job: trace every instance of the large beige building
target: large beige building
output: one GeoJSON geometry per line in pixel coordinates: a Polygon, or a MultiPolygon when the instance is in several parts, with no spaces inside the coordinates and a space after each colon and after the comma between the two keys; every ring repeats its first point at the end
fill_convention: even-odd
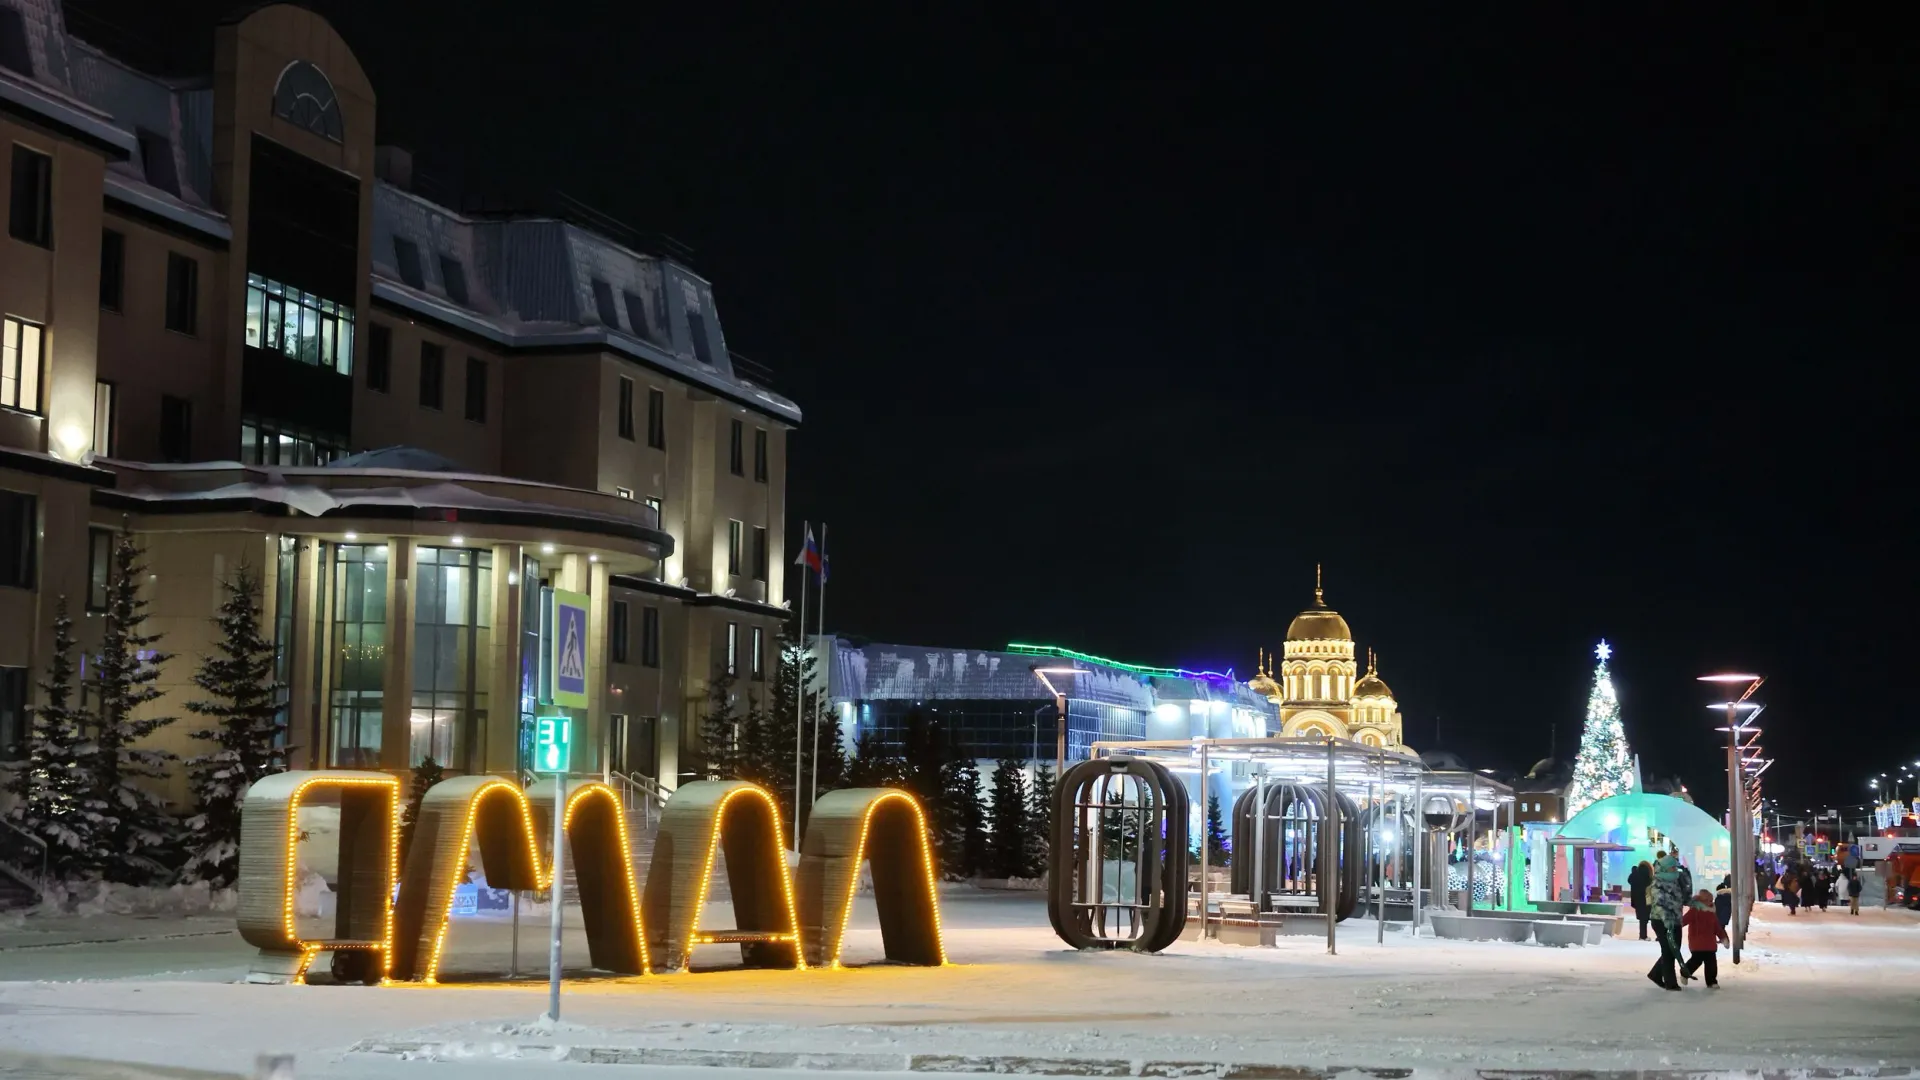
{"type": "MultiPolygon", "coordinates": [[[[181,714],[224,579],[244,562],[263,573],[296,764],[404,768],[428,753],[457,771],[511,773],[523,769],[535,699],[537,600],[542,584],[589,593],[598,662],[576,768],[638,773],[676,784],[714,674],[731,670],[747,690],[768,679],[782,622],[785,446],[800,413],[727,351],[710,284],[676,259],[645,253],[572,215],[461,214],[412,192],[408,155],[375,145],[376,92],[348,46],[320,16],[289,4],[256,8],[216,29],[216,69],[202,80],[165,80],[131,69],[66,31],[60,0],[0,0],[0,190],[10,213],[0,270],[0,765],[18,754],[28,705],[49,654],[54,601],[67,597],[87,645],[97,641],[111,532],[130,529],[146,550],[154,628],[166,633],[165,712],[181,714]]],[[[159,737],[190,753],[188,716],[159,737]]]]}
{"type": "Polygon", "coordinates": [[[1287,737],[1331,736],[1370,745],[1404,749],[1401,717],[1391,690],[1380,677],[1370,652],[1368,670],[1358,674],[1355,643],[1346,619],[1325,604],[1323,590],[1317,578],[1313,604],[1293,618],[1288,629],[1277,679],[1266,656],[1250,686],[1279,706],[1280,735],[1287,737]]]}

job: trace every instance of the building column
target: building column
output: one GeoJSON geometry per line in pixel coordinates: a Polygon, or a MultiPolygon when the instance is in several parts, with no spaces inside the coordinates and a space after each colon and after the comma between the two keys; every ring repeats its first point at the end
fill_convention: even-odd
{"type": "Polygon", "coordinates": [[[415,544],[410,537],[390,537],[388,542],[387,612],[380,763],[383,769],[405,774],[417,763],[410,761],[412,669],[411,657],[414,623],[414,598],[411,586],[415,544]]]}
{"type": "Polygon", "coordinates": [[[318,580],[318,542],[309,538],[296,538],[292,600],[292,623],[288,672],[288,738],[298,749],[298,757],[305,769],[323,769],[328,764],[327,741],[323,736],[321,720],[323,703],[315,691],[315,680],[320,665],[316,643],[322,641],[327,625],[320,610],[326,598],[318,580]]]}
{"type": "Polygon", "coordinates": [[[610,765],[609,674],[607,652],[610,641],[610,573],[606,563],[595,562],[588,565],[589,592],[588,631],[589,639],[587,677],[589,707],[586,726],[591,737],[594,756],[587,769],[600,771],[604,780],[610,765]]]}
{"type": "Polygon", "coordinates": [[[500,544],[493,547],[491,642],[491,677],[486,688],[489,702],[488,717],[481,739],[480,770],[495,775],[515,777],[518,769],[521,675],[523,636],[523,590],[530,586],[521,579],[523,557],[521,544],[500,544]]]}

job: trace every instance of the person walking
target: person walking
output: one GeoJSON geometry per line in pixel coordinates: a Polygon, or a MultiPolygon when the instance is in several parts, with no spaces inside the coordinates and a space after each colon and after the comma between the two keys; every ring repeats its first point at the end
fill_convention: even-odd
{"type": "Polygon", "coordinates": [[[1858,916],[1860,912],[1861,895],[1864,889],[1864,883],[1857,871],[1853,871],[1848,874],[1846,881],[1847,896],[1851,915],[1858,916]]]}
{"type": "Polygon", "coordinates": [[[1779,888],[1782,903],[1786,905],[1790,915],[1797,915],[1799,900],[1799,881],[1796,869],[1790,866],[1783,874],[1779,888]]]}
{"type": "Polygon", "coordinates": [[[1679,959],[1679,938],[1682,916],[1682,895],[1679,890],[1679,871],[1677,859],[1672,853],[1662,853],[1652,866],[1652,887],[1651,918],[1660,946],[1660,956],[1646,974],[1649,980],[1664,989],[1677,991],[1682,989],[1676,973],[1676,963],[1679,959]]]}
{"type": "Polygon", "coordinates": [[[1816,903],[1823,913],[1827,910],[1833,888],[1833,878],[1830,871],[1823,869],[1816,872],[1814,896],[1808,901],[1810,905],[1816,903]]]}
{"type": "Polygon", "coordinates": [[[1730,875],[1719,885],[1713,896],[1713,906],[1718,923],[1723,930],[1731,924],[1733,909],[1733,890],[1730,875]]]}
{"type": "Polygon", "coordinates": [[[1648,926],[1650,915],[1650,901],[1649,892],[1652,882],[1652,867],[1650,862],[1643,860],[1629,873],[1628,884],[1630,901],[1639,924],[1639,940],[1648,940],[1648,926]]]}
{"type": "Polygon", "coordinates": [[[1704,966],[1706,986],[1711,989],[1718,989],[1717,968],[1717,944],[1730,940],[1714,909],[1714,896],[1705,890],[1700,890],[1682,918],[1691,955],[1679,973],[1683,980],[1691,979],[1695,971],[1704,966]]]}

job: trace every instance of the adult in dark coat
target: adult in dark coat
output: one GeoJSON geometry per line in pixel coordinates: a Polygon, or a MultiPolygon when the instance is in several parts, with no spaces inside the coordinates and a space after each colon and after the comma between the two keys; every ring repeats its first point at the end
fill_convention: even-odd
{"type": "Polygon", "coordinates": [[[1650,862],[1643,860],[1630,872],[1628,880],[1629,898],[1639,924],[1639,940],[1648,940],[1648,925],[1651,911],[1648,890],[1652,882],[1652,868],[1650,862]]]}

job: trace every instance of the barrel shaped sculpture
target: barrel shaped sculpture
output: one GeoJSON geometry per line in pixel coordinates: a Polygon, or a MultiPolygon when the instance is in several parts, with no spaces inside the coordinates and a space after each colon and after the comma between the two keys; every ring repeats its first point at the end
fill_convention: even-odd
{"type": "MultiPolygon", "coordinates": [[[[944,964],[933,860],[923,810],[908,793],[889,788],[832,792],[817,803],[803,843],[798,889],[788,870],[777,803],[767,791],[744,781],[683,784],[664,808],[645,891],[634,876],[624,807],[605,783],[569,785],[562,822],[593,968],[623,975],[686,970],[695,945],[736,943],[747,966],[838,966],[862,862],[871,862],[886,958],[899,964],[944,964]],[[717,860],[724,856],[738,927],[713,929],[700,923],[717,860]]],[[[541,841],[552,835],[553,784],[546,780],[525,791],[508,780],[486,776],[455,777],[438,783],[424,795],[404,866],[400,865],[400,782],[384,772],[335,770],[281,773],[254,783],[243,806],[239,923],[243,938],[262,952],[254,970],[298,982],[319,953],[334,954],[336,974],[371,983],[394,979],[435,982],[444,961],[455,890],[467,881],[470,854],[477,849],[484,880],[494,889],[543,890],[551,886],[552,862],[541,841]],[[340,814],[336,919],[333,937],[301,937],[296,920],[301,804],[337,798],[340,814]]]]}
{"type": "Polygon", "coordinates": [[[1319,911],[1325,914],[1331,904],[1336,921],[1343,921],[1355,913],[1366,859],[1365,834],[1359,824],[1360,810],[1355,800],[1336,790],[1332,841],[1336,846],[1337,873],[1330,891],[1322,880],[1322,845],[1326,823],[1326,785],[1299,783],[1272,783],[1264,786],[1264,837],[1255,833],[1256,804],[1263,793],[1262,786],[1249,786],[1234,803],[1231,831],[1233,858],[1228,879],[1232,892],[1252,896],[1257,868],[1261,892],[1317,897],[1319,911]]]}
{"type": "Polygon", "coordinates": [[[1053,793],[1049,852],[1048,913],[1056,935],[1075,949],[1125,949],[1155,953],[1177,941],[1187,922],[1190,801],[1185,784],[1160,763],[1140,758],[1101,758],[1078,763],[1062,773],[1053,793]]]}

